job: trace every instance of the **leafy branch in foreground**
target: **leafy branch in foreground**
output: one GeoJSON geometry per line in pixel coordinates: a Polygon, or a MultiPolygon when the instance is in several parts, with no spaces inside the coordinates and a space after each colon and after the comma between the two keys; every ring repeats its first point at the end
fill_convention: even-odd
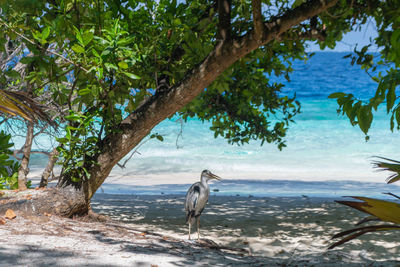
{"type": "MultiPolygon", "coordinates": [[[[360,227],[341,232],[333,236],[332,239],[343,238],[331,245],[328,249],[332,249],[358,237],[366,233],[393,230],[400,230],[400,204],[396,202],[381,200],[372,198],[351,196],[350,197],[361,201],[336,201],[336,202],[353,208],[370,215],[355,225],[358,225],[373,221],[378,221],[392,223],[390,224],[382,224],[360,227]]],[[[374,167],[378,168],[383,171],[389,171],[393,173],[387,180],[387,183],[392,183],[400,179],[400,162],[386,158],[378,157],[388,162],[380,161],[373,161],[374,167]]],[[[384,193],[399,199],[400,197],[392,193],[384,193]]]]}

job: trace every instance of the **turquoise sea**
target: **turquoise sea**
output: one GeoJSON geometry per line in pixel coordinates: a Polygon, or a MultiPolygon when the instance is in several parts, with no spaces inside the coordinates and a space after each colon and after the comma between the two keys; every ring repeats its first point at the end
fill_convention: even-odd
{"type": "MultiPolygon", "coordinates": [[[[295,94],[302,105],[301,114],[295,117],[296,123],[291,125],[286,139],[287,147],[280,151],[272,144],[261,145],[256,141],[244,146],[230,145],[222,138],[214,139],[213,133],[209,129],[209,124],[194,119],[182,124],[178,117],[163,122],[153,130],[164,136],[164,142],[153,140],[146,141],[139,147],[138,151],[128,163],[125,169],[115,168],[113,173],[127,179],[132,174],[138,175],[165,174],[173,178],[175,174],[190,173],[199,173],[206,168],[224,177],[225,181],[218,183],[218,194],[235,194],[263,196],[289,196],[296,195],[327,196],[332,197],[351,194],[365,194],[371,196],[380,196],[381,192],[388,191],[395,193],[400,191],[396,185],[390,186],[383,184],[388,174],[374,171],[371,164],[374,155],[399,159],[398,148],[400,137],[398,132],[392,133],[389,128],[389,118],[383,107],[376,114],[370,134],[370,140],[366,143],[363,133],[358,128],[352,127],[346,118],[338,115],[336,111],[338,107],[335,101],[327,98],[329,94],[339,91],[351,93],[365,100],[373,95],[377,86],[364,71],[357,66],[350,66],[350,60],[342,57],[348,53],[330,52],[318,52],[306,63],[296,60],[290,82],[284,81],[285,87],[283,93],[291,96],[295,94]]],[[[122,187],[104,186],[103,191],[113,193],[142,193],[151,194],[170,193],[184,194],[188,185],[156,185],[151,187],[122,187]]],[[[35,155],[32,161],[31,170],[38,170],[44,167],[47,157],[35,155]]],[[[38,144],[44,148],[50,143],[46,137],[38,138],[38,144]]],[[[16,143],[21,143],[21,139],[15,139],[16,143]]]]}

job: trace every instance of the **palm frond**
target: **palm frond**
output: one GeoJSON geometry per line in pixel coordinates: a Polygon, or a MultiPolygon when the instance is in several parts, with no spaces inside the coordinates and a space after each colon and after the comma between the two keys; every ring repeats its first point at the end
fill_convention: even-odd
{"type": "Polygon", "coordinates": [[[386,192],[388,193],[384,193],[382,194],[386,194],[394,197],[398,199],[400,199],[400,196],[394,194],[390,192],[386,192]]]}
{"type": "Polygon", "coordinates": [[[356,228],[345,231],[344,231],[333,236],[332,239],[339,238],[345,236],[347,236],[331,245],[328,249],[332,249],[347,242],[356,238],[366,233],[373,232],[381,231],[394,230],[400,230],[400,226],[394,225],[377,225],[373,226],[368,226],[356,228]]]}
{"type": "Polygon", "coordinates": [[[0,90],[0,111],[8,114],[14,116],[20,116],[29,121],[33,121],[33,118],[29,115],[32,114],[32,109],[25,105],[21,102],[15,99],[10,93],[3,90],[0,90]]]}
{"type": "Polygon", "coordinates": [[[57,125],[44,111],[45,107],[44,107],[26,94],[22,92],[15,92],[3,90],[0,90],[0,112],[6,113],[13,116],[19,116],[27,120],[32,122],[36,122],[39,120],[46,122],[53,126],[57,125]]]}
{"type": "Polygon", "coordinates": [[[338,203],[354,208],[358,210],[376,217],[383,221],[397,223],[395,224],[400,224],[400,204],[394,202],[377,199],[361,197],[352,196],[350,197],[362,201],[335,201],[338,203]]]}
{"type": "Polygon", "coordinates": [[[380,219],[375,216],[371,216],[373,215],[369,216],[363,219],[355,224],[357,226],[368,222],[375,221],[381,221],[381,219],[380,219]]]}
{"type": "Polygon", "coordinates": [[[400,180],[400,161],[398,161],[382,157],[376,157],[378,158],[386,161],[387,162],[381,161],[373,161],[373,165],[375,169],[376,168],[380,171],[386,171],[393,172],[386,180],[387,183],[393,183],[400,180]]]}

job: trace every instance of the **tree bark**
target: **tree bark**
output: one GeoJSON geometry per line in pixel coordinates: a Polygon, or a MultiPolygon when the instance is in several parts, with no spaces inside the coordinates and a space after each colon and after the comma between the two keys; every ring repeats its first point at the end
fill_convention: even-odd
{"type": "MultiPolygon", "coordinates": [[[[8,202],[0,199],[0,213],[10,208],[37,213],[50,213],[68,217],[78,214],[88,213],[90,199],[108,176],[114,166],[149,134],[152,128],[162,121],[175,113],[190,102],[218,77],[222,73],[239,59],[261,46],[275,39],[302,21],[317,15],[336,4],[337,0],[311,0],[290,11],[265,23],[263,28],[259,26],[260,19],[259,11],[255,10],[258,35],[253,30],[234,40],[230,35],[230,29],[223,29],[231,25],[226,21],[218,25],[221,38],[225,38],[218,41],[213,51],[201,62],[187,73],[185,77],[173,87],[158,91],[132,113],[118,126],[119,132],[108,136],[97,144],[101,152],[95,157],[97,164],[87,168],[90,173],[90,178],[82,182],[80,187],[74,187],[68,183],[67,178],[61,179],[57,187],[45,190],[36,190],[40,192],[31,197],[27,197],[8,202]],[[261,31],[262,36],[258,36],[261,31]]],[[[225,12],[223,17],[227,19],[230,9],[225,6],[221,6],[220,12],[225,12]]],[[[231,1],[223,0],[220,3],[228,3],[231,1]]]]}
{"type": "Polygon", "coordinates": [[[18,171],[18,189],[21,190],[26,190],[27,188],[26,184],[27,180],[27,176],[29,172],[29,166],[28,168],[31,151],[33,139],[33,133],[34,127],[33,122],[28,121],[27,124],[27,132],[25,144],[23,150],[23,155],[20,167],[18,171]]]}
{"type": "MultiPolygon", "coordinates": [[[[292,27],[307,19],[319,14],[336,4],[338,0],[313,0],[307,2],[264,24],[261,37],[254,38],[254,31],[250,31],[246,35],[234,40],[228,39],[224,39],[217,43],[214,49],[205,59],[186,74],[182,81],[167,90],[157,92],[135,111],[128,116],[119,126],[120,132],[106,137],[99,145],[101,152],[97,157],[98,165],[90,166],[90,178],[87,182],[87,196],[89,200],[108,176],[113,167],[127,154],[144,138],[149,134],[152,128],[162,121],[175,113],[190,102],[209,85],[224,71],[238,60],[259,47],[275,39],[287,31],[292,27]]],[[[230,24],[225,21],[219,25],[223,27],[230,24]]],[[[229,9],[221,8],[221,10],[229,11],[229,9]]],[[[220,1],[226,3],[230,1],[220,1]]],[[[228,33],[225,37],[230,36],[228,33]]]]}
{"type": "MultiPolygon", "coordinates": [[[[259,27],[260,18],[256,9],[258,34],[263,36],[255,36],[255,31],[250,31],[245,35],[234,40],[230,35],[230,29],[223,29],[230,26],[229,22],[220,23],[218,30],[222,39],[217,42],[213,51],[201,62],[187,73],[183,79],[175,85],[164,90],[159,90],[118,125],[119,132],[107,136],[97,144],[101,152],[93,158],[98,164],[86,167],[90,174],[89,179],[76,184],[72,183],[67,177],[61,177],[56,189],[51,189],[54,195],[48,194],[37,200],[41,204],[33,208],[64,216],[71,216],[76,213],[88,212],[89,202],[96,191],[102,184],[116,164],[146,137],[157,124],[175,113],[190,102],[217,78],[223,72],[238,60],[259,47],[275,39],[303,21],[321,13],[330,7],[334,6],[338,0],[311,0],[284,14],[265,23],[263,27],[259,27]]],[[[230,9],[221,7],[221,12],[225,12],[223,18],[227,19],[230,9]]],[[[23,202],[24,207],[31,209],[32,203],[23,202]]],[[[221,3],[227,3],[231,2],[222,0],[221,3]]]]}
{"type": "Polygon", "coordinates": [[[50,175],[53,171],[54,165],[56,162],[58,158],[59,153],[57,149],[58,148],[54,148],[50,154],[48,163],[42,175],[39,187],[42,188],[47,187],[48,183],[48,179],[50,175]]]}
{"type": "Polygon", "coordinates": [[[15,193],[11,192],[11,195],[7,196],[7,195],[0,198],[0,214],[4,214],[7,209],[11,209],[16,210],[25,214],[42,214],[46,213],[66,217],[71,217],[75,215],[86,215],[89,209],[89,204],[86,200],[83,190],[77,190],[72,187],[66,187],[64,188],[53,188],[42,190],[34,190],[30,189],[25,191],[15,193]]]}

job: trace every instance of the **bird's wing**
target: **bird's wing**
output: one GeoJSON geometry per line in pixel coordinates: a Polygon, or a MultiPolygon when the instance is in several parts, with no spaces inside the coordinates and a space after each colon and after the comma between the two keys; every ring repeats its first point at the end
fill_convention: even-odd
{"type": "Polygon", "coordinates": [[[204,208],[207,203],[209,195],[209,193],[208,189],[203,186],[199,185],[199,195],[197,199],[196,208],[196,215],[200,215],[204,209],[204,208]]]}
{"type": "Polygon", "coordinates": [[[186,195],[185,205],[186,215],[186,220],[187,222],[190,218],[194,218],[194,217],[196,213],[196,208],[198,204],[198,201],[200,193],[200,183],[194,183],[189,189],[186,195]]]}
{"type": "Polygon", "coordinates": [[[185,206],[185,210],[188,211],[194,210],[197,204],[197,201],[199,197],[200,191],[200,187],[199,183],[194,183],[189,189],[186,195],[185,206]]]}

